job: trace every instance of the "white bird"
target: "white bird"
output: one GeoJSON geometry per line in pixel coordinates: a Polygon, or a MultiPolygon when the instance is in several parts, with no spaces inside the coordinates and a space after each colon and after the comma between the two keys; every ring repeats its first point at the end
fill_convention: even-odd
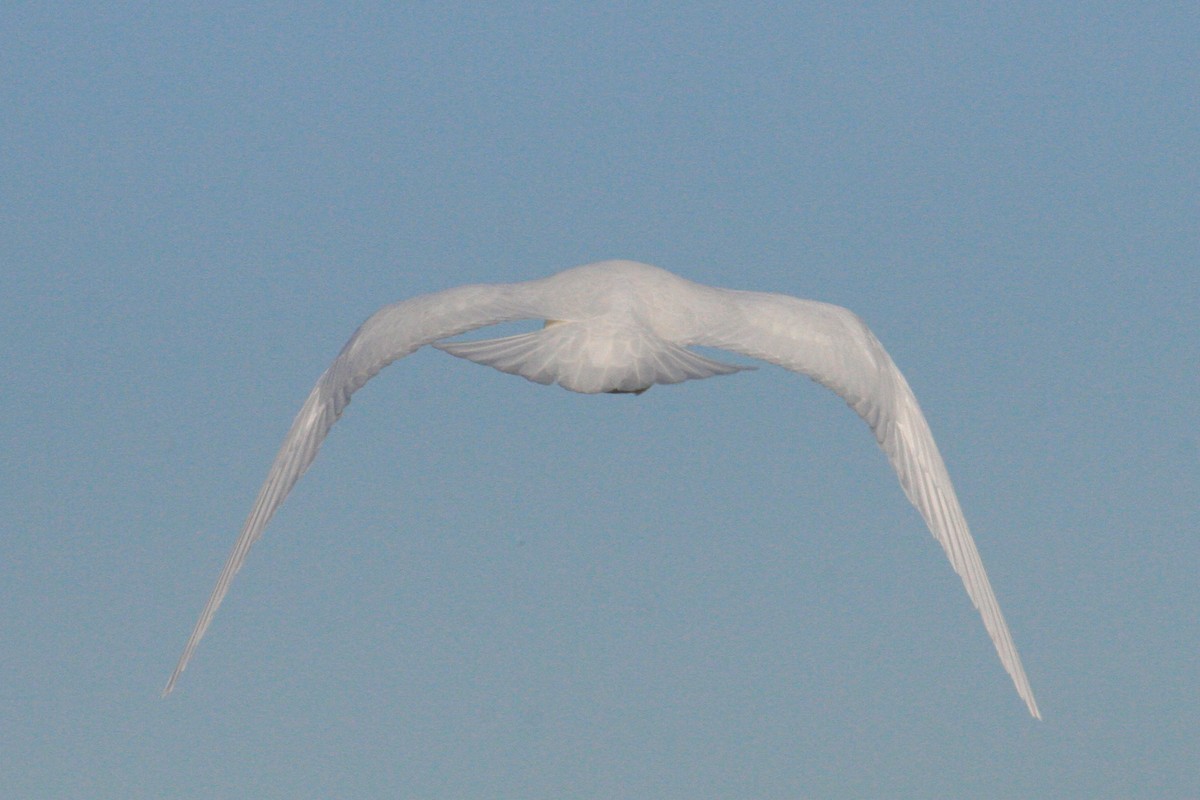
{"type": "Polygon", "coordinates": [[[909,500],[917,508],[963,582],[1018,693],[1034,717],[1041,718],[1022,665],[930,429],[907,382],[875,336],[855,314],[838,306],[779,294],[720,289],[694,283],[659,268],[628,261],[606,261],[569,269],[545,278],[509,284],[466,285],[402,301],[379,309],[356,331],[310,393],[287,434],[232,551],[162,694],[169,694],[186,667],[250,549],[298,479],[310,465],[326,435],[355,392],[384,367],[428,344],[457,356],[544,384],[555,383],[577,393],[641,393],[655,384],[670,384],[750,369],[713,360],[688,349],[692,345],[723,349],[769,362],[811,378],[840,395],[870,427],[890,461],[909,500]],[[459,334],[493,324],[529,319],[546,321],[536,332],[480,341],[442,341],[459,334]]]}

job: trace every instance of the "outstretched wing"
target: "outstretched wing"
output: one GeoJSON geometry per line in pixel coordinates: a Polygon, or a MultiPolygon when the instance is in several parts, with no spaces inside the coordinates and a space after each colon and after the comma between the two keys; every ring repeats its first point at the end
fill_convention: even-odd
{"type": "Polygon", "coordinates": [[[1041,717],[1018,654],[966,522],[947,471],[927,423],[908,384],[878,340],[858,317],[844,308],[782,295],[713,289],[706,305],[713,310],[709,325],[695,334],[691,343],[721,348],[758,358],[808,376],[837,393],[867,422],[891,463],[903,489],[945,551],[980,614],[1002,662],[1033,716],[1041,717]]]}
{"type": "Polygon", "coordinates": [[[348,341],[338,356],[317,382],[293,422],[272,465],[213,590],[192,631],[180,659],[164,689],[164,697],[172,691],[215,614],[250,549],[298,479],[312,463],[325,436],[346,407],[352,394],[388,364],[435,340],[496,323],[538,315],[528,305],[524,284],[464,286],[407,300],[385,307],[371,316],[348,341]]]}

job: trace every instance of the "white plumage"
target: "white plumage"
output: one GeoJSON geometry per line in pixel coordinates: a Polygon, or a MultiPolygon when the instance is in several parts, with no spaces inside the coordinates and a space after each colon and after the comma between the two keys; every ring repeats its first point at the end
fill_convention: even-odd
{"type": "Polygon", "coordinates": [[[869,329],[850,311],[833,305],[776,294],[720,289],[693,283],[659,268],[628,261],[608,261],[569,269],[543,279],[510,284],[464,286],[402,301],[377,311],[358,329],[316,384],[293,423],[163,694],[171,693],[254,542],[312,460],[353,393],[386,365],[429,343],[457,356],[544,384],[556,383],[578,393],[640,393],[656,383],[670,384],[748,369],[711,360],[688,349],[694,345],[723,349],[766,361],[812,378],[837,393],[867,422],[896,472],[905,493],[923,517],[962,581],[1020,695],[1035,718],[1041,715],[933,437],[907,382],[869,329]],[[532,333],[476,342],[446,342],[441,340],[481,327],[522,319],[545,320],[545,327],[532,333]]]}

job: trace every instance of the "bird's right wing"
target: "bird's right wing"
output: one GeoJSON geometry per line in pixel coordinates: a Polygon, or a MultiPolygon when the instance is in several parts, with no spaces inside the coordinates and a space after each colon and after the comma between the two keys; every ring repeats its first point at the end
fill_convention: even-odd
{"type": "Polygon", "coordinates": [[[694,332],[689,343],[722,348],[767,361],[807,376],[837,393],[867,422],[890,461],[904,491],[943,548],[981,617],[1003,664],[1033,716],[1041,718],[1020,659],[968,527],[949,476],[928,425],[907,382],[881,344],[860,319],[845,308],[784,295],[726,290],[702,290],[696,301],[704,305],[706,325],[694,332]]]}
{"type": "Polygon", "coordinates": [[[294,485],[313,461],[324,438],[349,402],[352,394],[388,364],[433,341],[492,324],[535,316],[537,310],[529,306],[527,284],[469,285],[406,300],[383,308],[371,316],[355,333],[316,384],[294,420],[271,467],[236,542],[193,629],[180,658],[162,693],[168,696],[181,676],[252,546],[294,485]]]}

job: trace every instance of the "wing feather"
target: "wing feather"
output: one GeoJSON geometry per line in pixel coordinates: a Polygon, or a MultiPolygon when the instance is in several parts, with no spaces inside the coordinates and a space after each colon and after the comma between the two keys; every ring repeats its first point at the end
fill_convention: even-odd
{"type": "Polygon", "coordinates": [[[715,323],[695,332],[691,343],[717,347],[768,361],[812,378],[840,395],[869,425],[896,472],[903,490],[944,550],[981,617],[1003,665],[1034,718],[1041,717],[1022,664],[966,522],[947,471],[929,427],[909,385],[879,341],[859,318],[844,308],[782,295],[715,289],[706,301],[712,309],[721,304],[723,310],[705,315],[715,323]]]}
{"type": "Polygon", "coordinates": [[[484,326],[538,315],[531,305],[527,284],[470,285],[418,297],[385,307],[371,316],[355,333],[316,384],[296,416],[269,471],[236,542],[191,633],[180,658],[162,693],[164,697],[174,689],[252,546],[294,485],[313,461],[327,433],[349,403],[351,395],[388,364],[433,341],[484,326]]]}

